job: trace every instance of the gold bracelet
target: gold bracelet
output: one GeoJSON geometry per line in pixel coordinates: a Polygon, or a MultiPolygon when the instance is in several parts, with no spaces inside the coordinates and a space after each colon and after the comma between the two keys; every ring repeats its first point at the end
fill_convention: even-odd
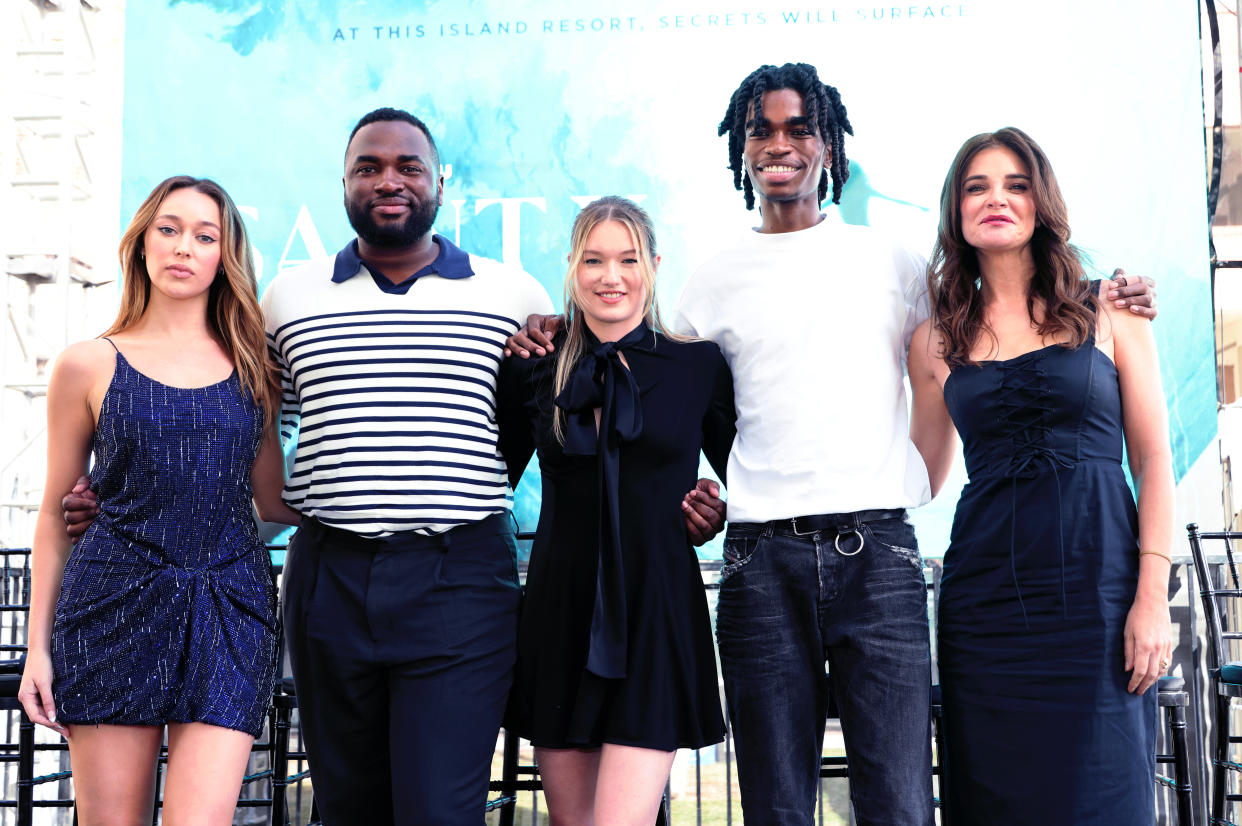
{"type": "Polygon", "coordinates": [[[1154,555],[1162,557],[1171,563],[1171,554],[1165,552],[1154,550],[1140,550],[1139,555],[1140,557],[1144,555],[1154,555]]]}

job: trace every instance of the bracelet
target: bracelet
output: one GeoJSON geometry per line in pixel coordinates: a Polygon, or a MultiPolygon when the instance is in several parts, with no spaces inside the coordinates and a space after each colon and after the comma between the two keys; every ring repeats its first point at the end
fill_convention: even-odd
{"type": "Polygon", "coordinates": [[[1152,550],[1140,550],[1139,555],[1140,557],[1144,555],[1155,555],[1165,559],[1171,563],[1171,554],[1162,551],[1152,550]]]}

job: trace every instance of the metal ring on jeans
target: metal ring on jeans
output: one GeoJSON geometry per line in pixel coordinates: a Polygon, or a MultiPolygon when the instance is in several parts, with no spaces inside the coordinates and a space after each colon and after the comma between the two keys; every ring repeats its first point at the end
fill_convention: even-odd
{"type": "Polygon", "coordinates": [[[834,547],[838,554],[849,557],[856,555],[861,552],[865,544],[865,539],[858,529],[851,531],[859,538],[860,544],[858,549],[852,552],[846,552],[841,550],[839,542],[841,535],[839,532],[834,540],[834,547]]]}

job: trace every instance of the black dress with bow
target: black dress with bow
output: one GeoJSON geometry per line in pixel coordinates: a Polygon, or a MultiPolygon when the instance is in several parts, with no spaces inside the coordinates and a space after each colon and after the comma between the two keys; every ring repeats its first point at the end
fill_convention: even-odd
{"type": "Polygon", "coordinates": [[[501,446],[509,463],[524,465],[532,443],[538,452],[542,484],[541,513],[530,561],[518,637],[518,663],[506,726],[541,747],[589,747],[607,743],[666,750],[701,747],[724,739],[712,630],[697,557],[688,540],[680,502],[698,479],[700,449],[723,479],[735,422],[731,374],[717,346],[709,341],[675,341],[640,327],[616,343],[601,344],[588,334],[588,350],[564,392],[554,401],[554,373],[564,336],[555,340],[557,352],[547,358],[508,359],[501,368],[498,391],[501,446]],[[567,409],[564,445],[553,434],[553,413],[556,403],[567,409]]]}

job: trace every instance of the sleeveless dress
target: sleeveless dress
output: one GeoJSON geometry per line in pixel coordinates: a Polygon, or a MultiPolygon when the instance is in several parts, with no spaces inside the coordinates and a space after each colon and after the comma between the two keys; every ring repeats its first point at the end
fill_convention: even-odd
{"type": "Polygon", "coordinates": [[[1138,581],[1137,512],[1122,466],[1122,409],[1116,367],[1091,339],[1076,349],[1054,345],[1010,359],[954,368],[944,386],[945,401],[962,439],[969,478],[957,506],[940,592],[938,650],[946,735],[948,808],[955,824],[1139,826],[1154,823],[1156,687],[1139,696],[1126,692],[1123,631],[1138,581]]]}
{"type": "Polygon", "coordinates": [[[60,721],[81,724],[161,725],[170,722],[202,722],[259,735],[271,695],[276,669],[275,597],[269,558],[252,516],[250,474],[263,429],[263,413],[241,387],[236,371],[224,382],[186,390],[164,385],[136,371],[118,350],[114,374],[102,404],[93,443],[92,484],[99,497],[99,514],[69,555],[55,612],[52,635],[53,693],[60,721]]]}
{"type": "MultiPolygon", "coordinates": [[[[540,747],[594,747],[606,743],[664,750],[703,747],[723,740],[725,732],[709,612],[697,557],[688,540],[680,504],[698,477],[700,448],[719,473],[723,473],[734,433],[732,378],[719,348],[710,341],[678,341],[638,329],[634,344],[624,350],[630,376],[614,363],[618,385],[633,379],[641,425],[616,447],[617,466],[611,469],[594,455],[571,455],[552,432],[555,357],[504,360],[498,392],[501,407],[519,406],[537,447],[542,483],[541,513],[530,559],[518,633],[518,661],[505,726],[540,747]],[[610,560],[602,533],[609,523],[600,488],[614,493],[619,537],[618,557],[610,560]],[[603,598],[616,599],[615,609],[600,627],[593,621],[603,598]],[[597,657],[599,637],[616,643],[615,658],[597,657]]],[[[593,411],[581,412],[594,431],[593,411]]]]}

